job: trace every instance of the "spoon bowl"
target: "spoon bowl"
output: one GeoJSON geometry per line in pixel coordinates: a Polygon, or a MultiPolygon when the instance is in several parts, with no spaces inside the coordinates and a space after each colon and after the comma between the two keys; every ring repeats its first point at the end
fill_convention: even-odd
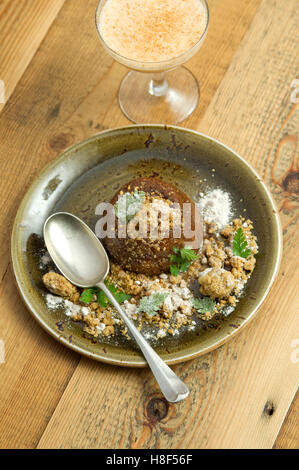
{"type": "Polygon", "coordinates": [[[64,276],[74,284],[83,288],[94,286],[105,278],[109,271],[109,259],[103,246],[92,230],[76,216],[65,212],[59,212],[50,216],[46,221],[44,225],[44,237],[45,243],[52,258],[55,263],[64,276]]]}

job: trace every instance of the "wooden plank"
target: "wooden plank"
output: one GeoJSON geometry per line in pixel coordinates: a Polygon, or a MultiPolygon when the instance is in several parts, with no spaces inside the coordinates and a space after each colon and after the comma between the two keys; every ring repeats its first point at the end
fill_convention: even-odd
{"type": "MultiPolygon", "coordinates": [[[[193,126],[220,139],[242,153],[262,174],[275,193],[277,201],[288,201],[287,211],[281,208],[287,250],[285,254],[280,275],[272,292],[256,320],[236,338],[212,353],[200,359],[175,367],[176,372],[186,380],[191,390],[191,397],[178,405],[166,405],[155,387],[153,379],[148,371],[120,370],[104,365],[99,367],[86,359],[82,359],[62,397],[39,443],[38,448],[71,447],[110,448],[272,448],[298,385],[297,365],[291,361],[291,342],[296,336],[298,321],[296,314],[296,282],[289,282],[298,276],[298,264],[295,257],[294,244],[295,217],[293,203],[293,193],[284,190],[285,180],[279,180],[280,158],[287,158],[281,148],[287,135],[291,142],[296,139],[298,111],[289,99],[289,85],[296,74],[296,0],[290,0],[287,5],[270,0],[264,0],[205,116],[199,126],[195,115],[188,120],[193,126]]],[[[109,113],[102,113],[103,125],[110,124],[112,117],[109,113]]]]}
{"type": "MultiPolygon", "coordinates": [[[[238,110],[236,101],[225,99],[224,94],[218,96],[218,102],[213,102],[210,107],[211,111],[200,126],[200,130],[205,131],[212,129],[212,135],[222,140],[242,153],[257,169],[273,192],[280,214],[284,235],[284,260],[281,272],[281,276],[295,283],[298,278],[298,267],[293,271],[289,260],[296,257],[296,230],[298,230],[298,184],[294,185],[298,177],[298,105],[290,101],[293,91],[291,84],[298,75],[298,64],[294,47],[298,49],[298,36],[295,31],[295,23],[298,19],[298,12],[294,11],[295,19],[293,23],[286,24],[288,34],[283,36],[280,48],[285,50],[284,59],[278,64],[275,59],[278,53],[273,53],[278,42],[273,40],[272,46],[266,42],[261,33],[259,37],[261,50],[260,56],[255,68],[255,81],[247,82],[248,67],[245,59],[231,69],[231,91],[236,84],[232,77],[237,76],[243,91],[239,96],[248,110],[248,116],[259,116],[259,119],[252,119],[249,125],[239,127],[237,138],[232,135],[235,123],[244,121],[243,109],[238,110]],[[213,128],[213,113],[219,113],[220,120],[226,120],[225,128],[213,128]],[[264,95],[255,92],[261,82],[264,87],[264,95]],[[267,117],[261,111],[266,100],[268,102],[267,117]],[[225,112],[219,111],[225,107],[225,112]]],[[[274,447],[281,448],[298,448],[299,439],[297,398],[293,404],[286,420],[283,424],[274,447]]],[[[284,371],[284,362],[277,351],[272,360],[278,375],[280,367],[285,391],[281,390],[281,401],[290,401],[298,385],[295,372],[295,384],[294,389],[285,378],[284,371]]],[[[285,295],[288,299],[287,312],[295,318],[298,311],[296,303],[296,293],[289,296],[290,285],[286,291],[281,288],[274,294],[278,297],[285,295]]],[[[292,342],[298,338],[298,322],[293,331],[291,326],[285,339],[285,348],[290,351],[292,342]]],[[[265,18],[268,24],[273,11],[269,8],[265,13],[265,18]]],[[[287,365],[291,368],[297,367],[289,361],[287,365]]],[[[229,86],[225,79],[221,86],[229,86]]],[[[239,51],[240,55],[244,52],[240,47],[239,51]]],[[[280,305],[276,306],[279,312],[280,305]]],[[[284,316],[284,321],[289,321],[284,316]]]]}
{"type": "Polygon", "coordinates": [[[66,349],[43,331],[30,315],[23,304],[14,284],[12,271],[9,266],[0,287],[0,338],[4,346],[4,363],[0,363],[0,448],[34,448],[56,406],[78,362],[79,356],[66,349]]]}
{"type": "MultiPolygon", "coordinates": [[[[78,105],[88,90],[88,85],[92,88],[99,78],[98,64],[90,60],[99,43],[90,41],[90,25],[91,11],[86,9],[86,2],[67,2],[35,57],[0,116],[0,165],[2,173],[0,195],[1,212],[0,237],[1,241],[0,254],[1,303],[0,328],[0,338],[5,348],[5,363],[0,365],[0,447],[19,448],[35,447],[55,407],[79,360],[79,356],[63,347],[46,334],[30,316],[17,293],[9,263],[9,243],[12,223],[17,208],[24,193],[36,173],[52,156],[51,138],[55,135],[49,123],[57,117],[57,101],[61,102],[63,97],[66,108],[61,110],[62,120],[65,111],[69,112],[78,105]],[[78,31],[84,18],[88,26],[78,39],[78,44],[73,44],[73,32],[66,39],[65,32],[71,26],[78,31]],[[47,136],[47,144],[39,158],[34,158],[40,147],[41,136],[47,136]],[[90,69],[79,67],[85,59],[91,65],[90,69]],[[69,59],[78,72],[76,76],[70,66],[69,59]],[[86,82],[85,72],[95,80],[86,82]],[[73,76],[78,87],[71,88],[73,76]],[[64,46],[69,51],[70,55],[67,61],[64,46]]],[[[102,73],[105,73],[105,61],[102,61],[102,73]]],[[[91,6],[95,8],[95,0],[91,6]]]]}
{"type": "MultiPolygon", "coordinates": [[[[296,297],[296,291],[292,285],[298,278],[298,266],[293,264],[292,258],[296,259],[296,242],[295,233],[298,226],[298,187],[292,183],[298,176],[298,151],[296,144],[298,137],[298,106],[291,101],[291,84],[298,72],[298,65],[296,53],[298,49],[298,37],[295,26],[298,22],[298,12],[295,8],[295,4],[289,3],[286,11],[274,9],[273,2],[263,2],[263,19],[257,15],[247,35],[249,42],[243,41],[227,75],[221,84],[221,88],[210,105],[209,110],[199,128],[202,132],[207,132],[231,146],[249,160],[263,177],[274,194],[280,213],[284,234],[284,258],[277,290],[273,290],[264,308],[273,309],[271,320],[277,322],[276,334],[271,338],[272,354],[267,356],[264,361],[264,368],[275,372],[267,384],[268,396],[278,396],[280,407],[286,409],[298,387],[298,366],[291,361],[291,344],[299,336],[296,297]],[[286,29],[279,42],[274,36],[278,33],[278,24],[284,17],[285,11],[294,21],[279,24],[286,29]],[[289,326],[284,337],[280,329],[283,322],[289,326]],[[273,33],[273,39],[267,32],[269,27],[273,33]],[[238,86],[240,87],[237,96],[233,95],[238,86]],[[217,122],[214,126],[214,116],[217,115],[217,122]],[[284,378],[279,384],[279,375],[284,378]],[[258,54],[252,59],[258,47],[258,54]],[[248,52],[251,44],[251,56],[248,52]]],[[[272,432],[274,437],[279,428],[271,417],[268,426],[259,426],[259,415],[250,414],[251,440],[253,444],[263,443],[272,432]]],[[[238,413],[245,417],[238,423],[244,426],[248,423],[249,415],[245,413],[246,403],[238,408],[238,413]]],[[[261,396],[262,391],[257,378],[254,396],[261,396]]],[[[222,445],[231,446],[234,439],[228,434],[222,445]]],[[[244,437],[240,436],[238,441],[245,443],[246,433],[244,437]]],[[[298,426],[298,414],[294,419],[298,426]]]]}
{"type": "Polygon", "coordinates": [[[33,0],[0,0],[0,80],[4,82],[5,95],[5,99],[4,103],[0,102],[0,112],[8,100],[39,46],[56,16],[63,5],[65,0],[33,0]]]}

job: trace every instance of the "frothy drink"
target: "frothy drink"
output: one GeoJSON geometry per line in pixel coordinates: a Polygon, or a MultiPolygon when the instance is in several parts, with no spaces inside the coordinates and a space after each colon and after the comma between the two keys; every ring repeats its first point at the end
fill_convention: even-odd
{"type": "Polygon", "coordinates": [[[207,23],[207,14],[201,0],[108,0],[98,15],[97,20],[99,29],[102,37],[108,46],[117,53],[127,58],[143,62],[155,62],[172,59],[182,54],[192,47],[201,38],[207,23]]]}

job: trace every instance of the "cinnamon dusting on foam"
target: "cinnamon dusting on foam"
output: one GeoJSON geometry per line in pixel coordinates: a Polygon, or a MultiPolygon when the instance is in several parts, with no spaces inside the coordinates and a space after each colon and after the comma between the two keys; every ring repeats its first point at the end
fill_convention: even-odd
{"type": "Polygon", "coordinates": [[[204,6],[200,0],[108,0],[98,15],[97,21],[102,38],[112,50],[129,59],[145,62],[156,62],[175,58],[187,51],[199,41],[204,32],[207,22],[207,14],[204,6]]]}

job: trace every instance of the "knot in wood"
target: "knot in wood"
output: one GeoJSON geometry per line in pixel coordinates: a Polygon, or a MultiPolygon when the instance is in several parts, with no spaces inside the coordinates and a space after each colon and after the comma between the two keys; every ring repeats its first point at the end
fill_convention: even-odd
{"type": "Polygon", "coordinates": [[[268,400],[265,405],[263,412],[263,414],[269,417],[273,415],[275,411],[275,407],[272,401],[268,400]]]}
{"type": "Polygon", "coordinates": [[[169,406],[168,402],[163,398],[152,398],[148,403],[146,408],[148,417],[150,421],[160,421],[166,417],[168,412],[169,406]]]}
{"type": "Polygon", "coordinates": [[[298,194],[299,192],[299,172],[297,171],[293,171],[287,174],[282,183],[285,190],[285,191],[298,194]]]}
{"type": "Polygon", "coordinates": [[[72,144],[74,139],[72,135],[67,133],[61,133],[51,137],[49,143],[50,147],[54,150],[61,150],[71,145],[72,144]]]}

